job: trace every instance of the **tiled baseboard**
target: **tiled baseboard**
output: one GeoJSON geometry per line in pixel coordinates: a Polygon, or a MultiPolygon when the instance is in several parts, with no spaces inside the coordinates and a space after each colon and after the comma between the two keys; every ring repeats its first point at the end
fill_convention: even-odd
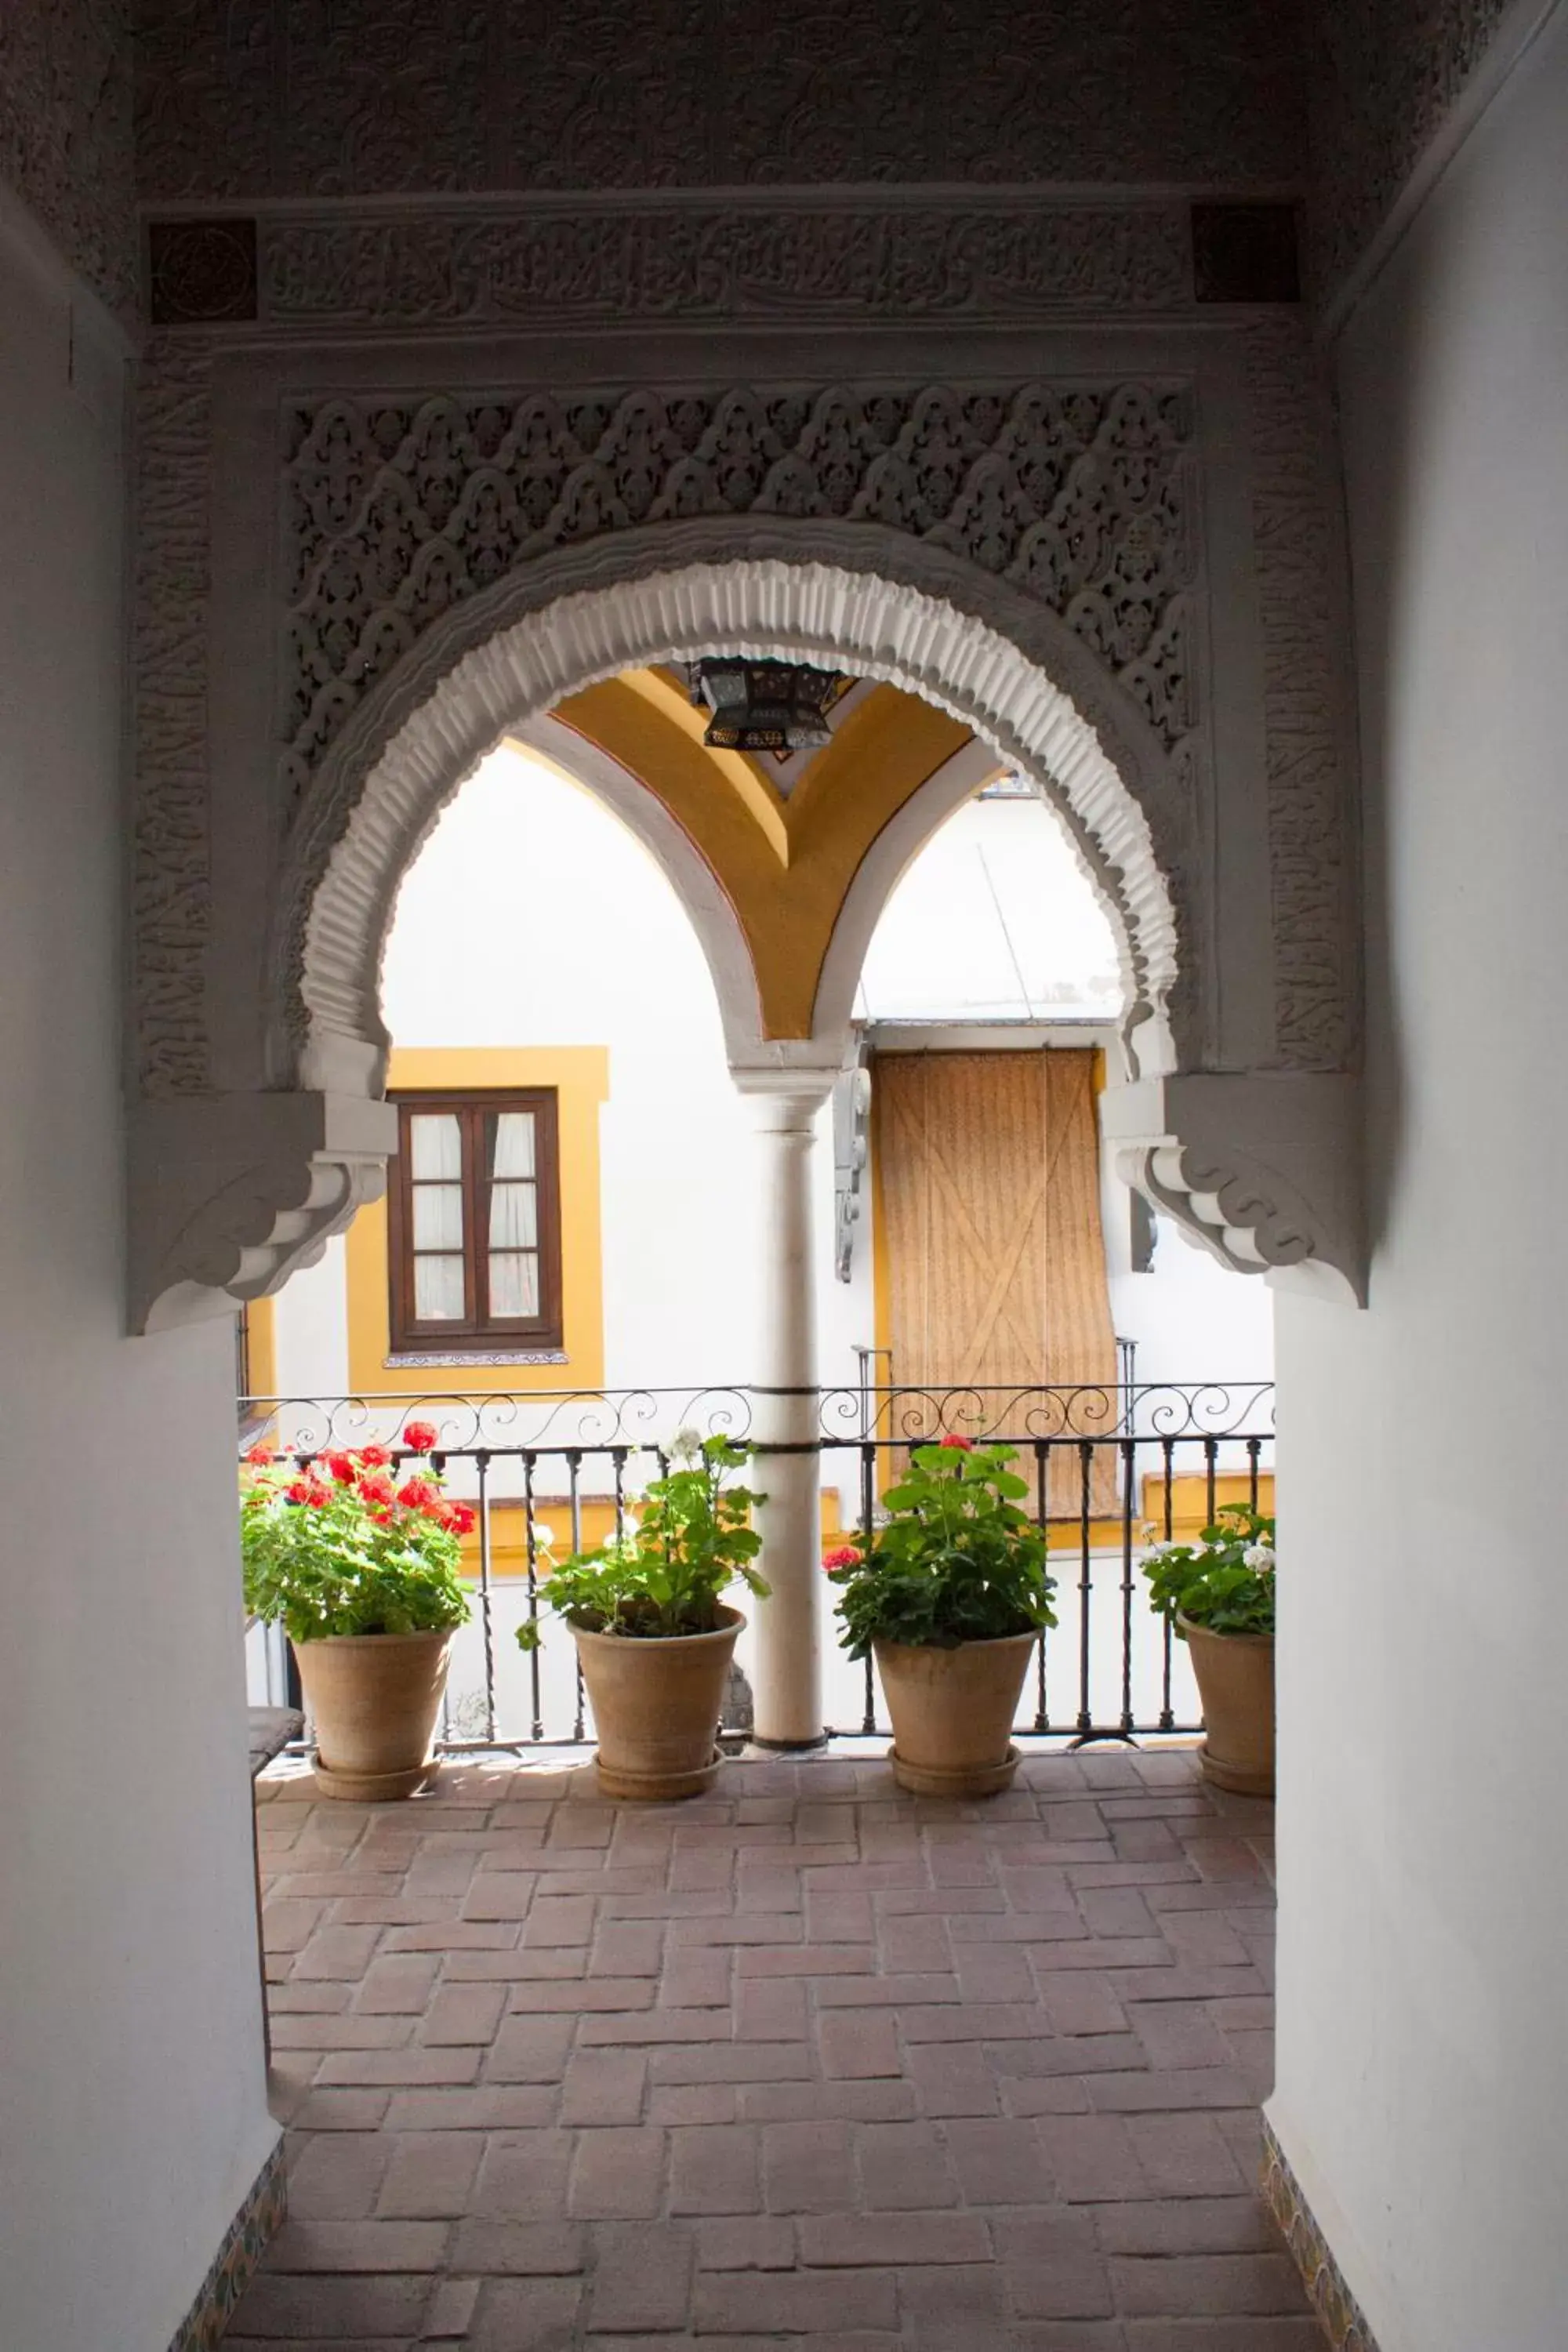
{"type": "Polygon", "coordinates": [[[1263,2125],[1264,2152],[1261,2183],[1263,2196],[1285,2238],[1333,2352],[1378,2352],[1376,2342],[1361,2308],[1345,2284],[1289,2164],[1266,2117],[1263,2125]]]}
{"type": "Polygon", "coordinates": [[[286,2216],[287,2196],[283,2147],[281,2139],[267,2160],[225,2235],[225,2239],[187,2315],[174,2337],[169,2352],[215,2352],[265,2249],[286,2216]]]}

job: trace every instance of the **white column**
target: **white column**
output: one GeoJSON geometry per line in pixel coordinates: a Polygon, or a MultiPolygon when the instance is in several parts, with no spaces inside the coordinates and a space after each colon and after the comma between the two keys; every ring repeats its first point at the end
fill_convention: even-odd
{"type": "MultiPolygon", "coordinates": [[[[830,1074],[737,1070],[735,1082],[755,1101],[758,1229],[761,1259],[752,1439],[758,1444],[808,1446],[819,1435],[816,1241],[813,1173],[816,1118],[832,1086],[830,1074]]],[[[760,1566],[772,1589],[768,1601],[749,1602],[756,1622],[754,1735],[760,1744],[791,1747],[816,1745],[823,1734],[822,1653],[824,1601],[820,1531],[820,1459],[816,1451],[766,1454],[754,1465],[754,1483],[768,1496],[757,1517],[763,1545],[760,1566]]]]}

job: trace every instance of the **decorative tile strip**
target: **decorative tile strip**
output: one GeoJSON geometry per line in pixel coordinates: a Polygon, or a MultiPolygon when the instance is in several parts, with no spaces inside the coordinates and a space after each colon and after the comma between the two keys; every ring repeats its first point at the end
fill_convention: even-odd
{"type": "Polygon", "coordinates": [[[280,2139],[262,2168],[225,2236],[224,2241],[182,2325],[176,2329],[169,2352],[215,2352],[268,2242],[280,2226],[287,2212],[287,2189],[283,2145],[280,2139]]]}
{"type": "Polygon", "coordinates": [[[527,1367],[566,1365],[570,1360],[564,1350],[515,1350],[487,1352],[411,1352],[388,1354],[383,1360],[384,1369],[449,1369],[527,1367]]]}
{"type": "Polygon", "coordinates": [[[1261,2181],[1262,2194],[1288,2243],[1332,2352],[1378,2352],[1377,2343],[1360,2306],[1347,2286],[1290,2166],[1266,2117],[1263,2126],[1264,2154],[1261,2181]]]}

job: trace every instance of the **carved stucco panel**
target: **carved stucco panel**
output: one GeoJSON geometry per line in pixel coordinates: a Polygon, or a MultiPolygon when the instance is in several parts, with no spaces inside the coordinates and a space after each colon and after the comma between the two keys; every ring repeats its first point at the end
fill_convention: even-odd
{"type": "Polygon", "coordinates": [[[133,802],[132,919],[135,938],[134,1015],[141,1086],[148,1095],[195,1094],[208,1084],[205,960],[210,927],[207,638],[211,563],[211,356],[205,341],[154,338],[143,356],[138,408],[133,676],[136,739],[133,802]]]}
{"type": "Polygon", "coordinates": [[[1169,380],[987,390],[736,385],[724,393],[673,395],[649,391],[367,402],[338,398],[295,409],[287,420],[288,623],[285,767],[295,798],[361,699],[408,654],[435,619],[547,553],[620,530],[710,515],[874,523],[949,551],[1036,598],[1062,618],[1131,697],[1168,751],[1195,732],[1201,718],[1191,633],[1198,541],[1191,398],[1184,383],[1169,380]]]}
{"type": "Polygon", "coordinates": [[[1343,614],[1326,403],[1310,340],[1295,319],[1282,316],[1254,324],[1245,338],[1252,423],[1254,533],[1262,644],[1278,1061],[1282,1066],[1331,1072],[1350,1066],[1358,1043],[1349,875],[1353,814],[1342,637],[1343,614]]]}

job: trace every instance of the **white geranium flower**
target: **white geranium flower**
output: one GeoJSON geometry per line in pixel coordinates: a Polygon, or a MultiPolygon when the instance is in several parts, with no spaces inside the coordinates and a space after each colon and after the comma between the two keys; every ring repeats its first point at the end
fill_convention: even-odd
{"type": "Polygon", "coordinates": [[[700,1457],[702,1451],[702,1439],[695,1428],[686,1427],[678,1431],[670,1442],[669,1454],[673,1460],[691,1463],[700,1457]]]}
{"type": "Polygon", "coordinates": [[[535,1521],[534,1532],[536,1547],[552,1549],[556,1540],[556,1535],[553,1528],[544,1523],[535,1521]]]}
{"type": "Polygon", "coordinates": [[[1262,1570],[1272,1568],[1275,1564],[1275,1551],[1266,1544],[1253,1544],[1243,1552],[1243,1564],[1253,1570],[1262,1570]]]}

